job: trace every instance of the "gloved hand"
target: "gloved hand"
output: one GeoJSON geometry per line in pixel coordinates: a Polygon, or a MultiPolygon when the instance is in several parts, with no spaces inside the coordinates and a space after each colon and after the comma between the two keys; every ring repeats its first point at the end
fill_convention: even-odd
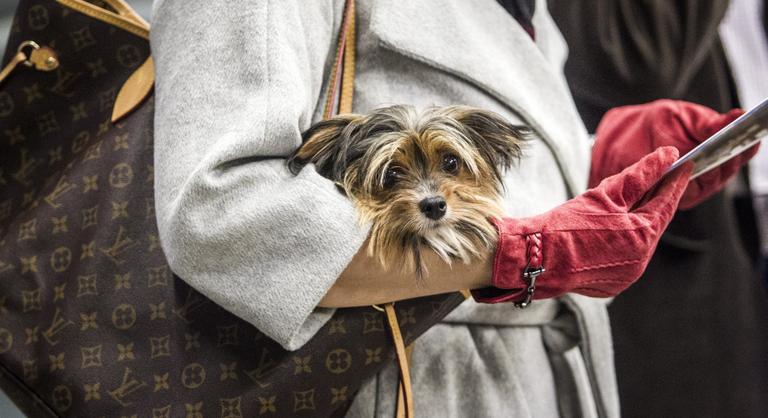
{"type": "MultiPolygon", "coordinates": [[[[675,146],[682,156],[744,113],[741,109],[734,109],[727,113],[721,114],[707,107],[687,102],[670,100],[659,100],[647,104],[619,107],[613,109],[606,113],[597,128],[596,141],[592,150],[592,162],[589,185],[593,188],[604,178],[617,173],[661,146],[675,146]]],[[[757,144],[731,160],[693,180],[689,185],[682,198],[680,205],[680,209],[690,209],[722,189],[725,183],[758,152],[757,144]]]]}
{"type": "Polygon", "coordinates": [[[531,280],[523,273],[540,274],[535,281],[535,299],[550,298],[571,292],[600,297],[614,296],[629,286],[642,274],[654,251],[661,235],[670,221],[687,184],[692,166],[688,165],[673,173],[653,189],[663,173],[679,156],[675,147],[662,147],[617,175],[607,178],[595,188],[541,215],[522,219],[505,218],[495,221],[499,234],[493,269],[492,287],[473,291],[474,300],[487,303],[525,300],[531,280]],[[649,196],[642,198],[651,189],[649,196]]]}

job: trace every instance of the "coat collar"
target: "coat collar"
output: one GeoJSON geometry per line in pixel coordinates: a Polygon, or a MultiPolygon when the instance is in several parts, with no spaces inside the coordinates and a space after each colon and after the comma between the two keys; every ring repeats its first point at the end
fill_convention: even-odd
{"type": "Polygon", "coordinates": [[[372,7],[370,32],[381,40],[382,46],[456,76],[475,85],[506,105],[541,135],[554,153],[571,193],[579,193],[585,188],[589,163],[586,131],[576,111],[558,64],[549,62],[522,27],[494,0],[482,2],[459,0],[425,0],[413,1],[375,0],[372,7]]]}

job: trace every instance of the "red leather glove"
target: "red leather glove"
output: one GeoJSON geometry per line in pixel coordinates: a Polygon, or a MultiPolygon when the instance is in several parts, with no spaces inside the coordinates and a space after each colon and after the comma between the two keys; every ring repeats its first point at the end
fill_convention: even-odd
{"type": "Polygon", "coordinates": [[[488,303],[525,300],[531,279],[523,274],[540,272],[535,281],[535,299],[556,297],[569,291],[599,297],[614,296],[632,284],[642,273],[655,249],[661,235],[673,216],[688,181],[691,165],[685,166],[668,177],[647,198],[641,199],[656,183],[663,173],[679,156],[675,147],[662,147],[617,175],[607,178],[596,187],[542,215],[521,219],[504,218],[496,221],[499,237],[493,270],[492,287],[473,291],[474,298],[478,301],[488,303]]]}
{"type": "MultiPolygon", "coordinates": [[[[687,102],[668,100],[660,100],[645,104],[614,108],[605,114],[597,129],[596,140],[592,150],[592,163],[589,183],[592,188],[604,178],[617,173],[661,146],[675,146],[682,156],[744,113],[741,109],[734,109],[725,114],[721,114],[707,107],[687,102]]],[[[682,198],[680,205],[680,209],[690,209],[722,189],[725,183],[745,164],[757,153],[757,145],[715,169],[700,176],[690,183],[682,198]]]]}

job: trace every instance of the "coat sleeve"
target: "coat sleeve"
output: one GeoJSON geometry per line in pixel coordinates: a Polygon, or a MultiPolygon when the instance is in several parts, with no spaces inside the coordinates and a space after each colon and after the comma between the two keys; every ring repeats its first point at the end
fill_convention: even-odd
{"type": "Polygon", "coordinates": [[[161,0],[155,3],[151,43],[156,69],[155,149],[157,218],[162,246],[173,271],[198,291],[250,323],[289,350],[300,348],[330,317],[334,310],[317,308],[318,303],[363,243],[367,230],[357,224],[353,205],[309,165],[297,177],[288,172],[284,159],[301,143],[300,132],[308,127],[321,102],[325,68],[329,68],[341,12],[340,2],[305,2],[298,0],[268,0],[189,2],[185,0],[161,0]]]}

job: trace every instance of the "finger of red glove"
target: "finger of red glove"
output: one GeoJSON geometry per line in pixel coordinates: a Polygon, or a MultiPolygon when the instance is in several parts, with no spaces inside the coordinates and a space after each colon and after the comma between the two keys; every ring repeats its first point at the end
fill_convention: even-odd
{"type": "Polygon", "coordinates": [[[646,125],[652,128],[652,137],[654,146],[672,145],[677,147],[683,155],[740,116],[745,112],[741,109],[735,109],[723,114],[703,105],[682,101],[663,99],[651,103],[649,111],[644,112],[646,125]]]}
{"type": "Polygon", "coordinates": [[[643,157],[639,161],[628,167],[618,174],[604,179],[597,187],[586,192],[585,196],[602,201],[605,205],[605,209],[610,209],[614,212],[626,212],[638,202],[661,177],[666,170],[680,156],[676,147],[665,146],[643,157]]]}
{"type": "Polygon", "coordinates": [[[701,175],[692,181],[690,183],[684,194],[680,203],[680,209],[686,210],[691,209],[721,190],[728,181],[736,175],[736,173],[756,155],[759,149],[759,144],[756,144],[737,156],[708,172],[701,175]]]}
{"type": "MultiPolygon", "coordinates": [[[[722,114],[710,108],[692,103],[676,101],[679,110],[678,117],[680,126],[683,126],[691,139],[695,141],[694,146],[704,141],[729,124],[742,115],[744,111],[738,108],[734,109],[722,114]]],[[[690,150],[683,151],[681,148],[681,154],[690,150]]]]}
{"type": "Polygon", "coordinates": [[[678,207],[682,197],[688,185],[691,172],[693,167],[693,163],[688,163],[678,168],[661,181],[650,193],[644,202],[634,210],[634,213],[644,217],[650,224],[654,226],[654,230],[659,237],[668,226],[678,207]]]}
{"type": "Polygon", "coordinates": [[[723,114],[720,114],[718,118],[713,119],[701,133],[703,134],[697,139],[701,142],[707,139],[713,135],[718,131],[725,127],[743,115],[746,112],[740,108],[735,108],[723,114]]]}

